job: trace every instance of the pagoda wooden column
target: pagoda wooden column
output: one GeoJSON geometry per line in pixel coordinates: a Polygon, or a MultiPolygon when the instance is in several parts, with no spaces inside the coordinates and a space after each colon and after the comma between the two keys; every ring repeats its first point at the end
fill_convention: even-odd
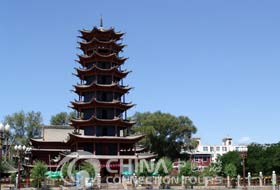
{"type": "Polygon", "coordinates": [[[117,146],[118,155],[120,155],[120,143],[118,143],[117,146]]]}

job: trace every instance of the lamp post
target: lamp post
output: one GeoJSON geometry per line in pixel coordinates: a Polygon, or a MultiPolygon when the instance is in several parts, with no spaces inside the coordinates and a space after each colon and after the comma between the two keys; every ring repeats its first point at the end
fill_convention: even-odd
{"type": "Polygon", "coordinates": [[[246,170],[245,163],[248,153],[248,148],[244,146],[245,147],[241,147],[240,150],[240,155],[242,159],[243,173],[243,185],[245,189],[246,186],[246,179],[245,181],[246,175],[246,170]]]}
{"type": "MultiPolygon", "coordinates": [[[[3,150],[3,146],[5,138],[8,137],[9,131],[10,131],[10,127],[9,124],[7,124],[4,126],[1,122],[0,124],[0,162],[2,168],[3,164],[2,166],[3,161],[2,163],[3,154],[2,156],[3,150]]],[[[1,185],[2,180],[2,176],[1,175],[2,171],[0,171],[0,190],[1,190],[1,186],[2,184],[1,185]]],[[[6,150],[7,152],[7,148],[6,146],[6,150]]]]}
{"type": "Polygon", "coordinates": [[[20,189],[20,179],[21,181],[20,176],[21,160],[22,155],[25,151],[26,150],[26,146],[25,145],[21,146],[23,145],[15,145],[15,146],[14,148],[18,155],[18,179],[17,188],[20,189]]]}

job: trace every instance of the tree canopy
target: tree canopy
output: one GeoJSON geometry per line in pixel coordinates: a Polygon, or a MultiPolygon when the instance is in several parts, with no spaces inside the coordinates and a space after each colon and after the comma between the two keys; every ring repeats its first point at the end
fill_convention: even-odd
{"type": "Polygon", "coordinates": [[[192,163],[188,160],[189,161],[185,161],[183,166],[180,168],[180,173],[178,173],[182,176],[191,176],[195,175],[194,168],[192,165],[192,163]]]}
{"type": "Polygon", "coordinates": [[[186,116],[181,116],[177,117],[172,115],[168,113],[163,113],[159,111],[154,113],[148,112],[141,113],[137,112],[132,118],[138,123],[132,129],[134,133],[141,133],[146,135],[144,139],[140,143],[147,147],[153,152],[157,153],[160,158],[166,156],[172,159],[178,158],[180,155],[181,147],[191,145],[192,141],[191,142],[191,137],[197,130],[195,126],[191,120],[186,116]]]}
{"type": "Polygon", "coordinates": [[[226,176],[235,177],[237,174],[237,170],[236,166],[232,163],[228,163],[230,164],[225,165],[224,172],[226,175],[226,176]]]}
{"type": "Polygon", "coordinates": [[[71,118],[73,118],[75,114],[74,112],[66,113],[68,112],[61,112],[59,113],[58,113],[52,116],[50,122],[51,125],[68,125],[70,122],[71,118]]]}
{"type": "Polygon", "coordinates": [[[249,171],[254,175],[258,175],[260,173],[258,172],[263,172],[264,175],[271,175],[272,171],[276,171],[276,173],[280,173],[280,141],[279,143],[271,144],[265,144],[263,145],[254,143],[249,145],[248,148],[247,169],[249,171]]]}
{"type": "Polygon", "coordinates": [[[11,134],[10,139],[12,139],[13,138],[16,143],[21,143],[26,144],[28,139],[36,136],[40,136],[42,121],[42,117],[41,112],[37,112],[33,111],[25,113],[24,111],[19,111],[5,117],[4,122],[4,123],[8,123],[11,127],[11,134]]]}
{"type": "MultiPolygon", "coordinates": [[[[264,175],[271,175],[272,171],[276,171],[276,173],[280,173],[280,141],[279,143],[271,144],[259,144],[253,143],[249,145],[248,146],[248,150],[246,162],[246,171],[250,172],[254,176],[258,176],[259,172],[263,172],[264,175]]],[[[233,165],[236,167],[236,173],[241,174],[242,172],[242,161],[239,152],[233,151],[235,152],[228,152],[228,153],[221,156],[220,160],[222,161],[223,169],[224,174],[235,173],[233,165]]]]}
{"type": "Polygon", "coordinates": [[[227,174],[225,173],[226,169],[228,172],[230,167],[230,169],[234,168],[232,166],[233,164],[236,168],[236,172],[240,174],[242,173],[242,164],[241,166],[242,161],[240,155],[240,153],[236,151],[232,151],[230,152],[229,152],[221,156],[219,159],[220,160],[222,164],[222,168],[223,174],[224,175],[226,176],[227,174]],[[227,169],[226,168],[227,166],[227,169]]]}

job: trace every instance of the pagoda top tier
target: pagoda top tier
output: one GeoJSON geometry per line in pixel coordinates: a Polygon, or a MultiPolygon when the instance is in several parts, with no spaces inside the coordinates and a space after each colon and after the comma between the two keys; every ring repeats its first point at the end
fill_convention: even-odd
{"type": "Polygon", "coordinates": [[[120,51],[126,46],[126,45],[118,43],[117,44],[117,40],[113,39],[107,41],[103,41],[99,40],[98,39],[94,37],[95,38],[93,38],[89,41],[85,41],[79,42],[80,46],[80,49],[84,51],[86,51],[86,50],[95,48],[99,46],[103,46],[103,47],[108,49],[111,48],[119,52],[120,51]]]}
{"type": "Polygon", "coordinates": [[[102,27],[95,27],[91,30],[85,30],[85,29],[78,31],[82,34],[79,37],[87,41],[89,41],[93,39],[94,38],[96,38],[103,41],[113,40],[117,40],[121,39],[121,37],[125,34],[121,32],[116,32],[113,27],[109,28],[110,29],[105,29],[102,27]]]}

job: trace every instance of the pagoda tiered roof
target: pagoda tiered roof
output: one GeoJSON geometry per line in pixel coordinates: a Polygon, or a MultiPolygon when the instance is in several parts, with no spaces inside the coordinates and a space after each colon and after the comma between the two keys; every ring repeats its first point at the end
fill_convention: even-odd
{"type": "Polygon", "coordinates": [[[96,62],[111,62],[116,64],[119,65],[123,64],[127,59],[127,58],[120,57],[115,53],[113,53],[106,55],[101,54],[95,51],[92,51],[94,52],[90,55],[78,55],[79,58],[80,59],[75,61],[79,63],[84,66],[85,66],[89,63],[96,62]]]}
{"type": "Polygon", "coordinates": [[[92,125],[94,124],[95,125],[106,126],[104,125],[115,126],[113,125],[125,128],[126,127],[131,127],[136,123],[135,121],[125,120],[121,119],[120,117],[116,117],[112,119],[100,119],[93,115],[92,117],[86,120],[84,119],[71,119],[71,124],[69,125],[76,127],[80,127],[92,125]]]}
{"type": "Polygon", "coordinates": [[[118,108],[122,110],[126,110],[134,106],[134,104],[130,103],[124,103],[118,100],[114,100],[110,102],[100,101],[96,100],[96,98],[93,98],[92,100],[88,102],[80,101],[73,101],[71,102],[72,106],[72,108],[77,109],[75,110],[82,109],[88,109],[94,107],[113,108],[118,108]]]}
{"type": "Polygon", "coordinates": [[[40,139],[30,138],[30,141],[31,145],[36,147],[37,146],[42,145],[46,145],[46,144],[50,146],[55,146],[59,147],[60,146],[64,146],[64,142],[62,141],[65,139],[58,139],[55,141],[46,141],[42,139],[40,139]]]}
{"type": "Polygon", "coordinates": [[[89,41],[83,41],[79,42],[80,46],[80,49],[84,51],[91,50],[89,49],[94,49],[100,46],[103,48],[114,50],[118,52],[123,50],[122,49],[127,45],[121,44],[120,44],[116,42],[117,40],[112,39],[108,41],[103,41],[97,39],[97,38],[93,38],[89,41]]]}
{"type": "Polygon", "coordinates": [[[93,65],[91,68],[87,69],[85,69],[75,68],[77,72],[76,76],[82,77],[94,75],[112,75],[112,74],[117,77],[122,78],[126,77],[127,75],[130,71],[126,71],[126,70],[123,71],[119,70],[117,66],[113,67],[109,69],[104,69],[97,67],[99,66],[93,65]]]}
{"type": "Polygon", "coordinates": [[[79,37],[88,41],[95,37],[96,38],[101,39],[105,38],[106,39],[114,39],[119,40],[125,34],[121,32],[116,32],[112,27],[108,29],[104,29],[103,27],[95,27],[91,30],[84,30],[86,29],[80,30],[81,36],[79,36],[79,37]]]}
{"type": "Polygon", "coordinates": [[[78,157],[80,159],[96,159],[101,160],[120,159],[132,159],[134,160],[139,159],[137,160],[145,159],[149,159],[156,158],[157,156],[157,154],[149,153],[140,153],[142,154],[128,155],[91,155],[75,154],[77,155],[72,154],[64,155],[65,157],[70,158],[76,158],[78,157]]]}
{"type": "Polygon", "coordinates": [[[126,143],[131,144],[137,142],[142,139],[145,135],[134,135],[122,137],[120,136],[97,136],[79,135],[75,134],[71,133],[73,134],[69,134],[69,139],[68,137],[67,143],[70,143],[78,141],[79,142],[100,142],[113,143],[117,143],[121,142],[122,143],[126,143]]]}
{"type": "Polygon", "coordinates": [[[117,83],[109,84],[98,84],[94,81],[89,85],[84,85],[86,84],[80,85],[74,85],[74,89],[75,88],[74,92],[78,93],[82,92],[86,92],[94,90],[111,91],[123,93],[127,93],[132,88],[127,86],[122,86],[117,83]]]}

